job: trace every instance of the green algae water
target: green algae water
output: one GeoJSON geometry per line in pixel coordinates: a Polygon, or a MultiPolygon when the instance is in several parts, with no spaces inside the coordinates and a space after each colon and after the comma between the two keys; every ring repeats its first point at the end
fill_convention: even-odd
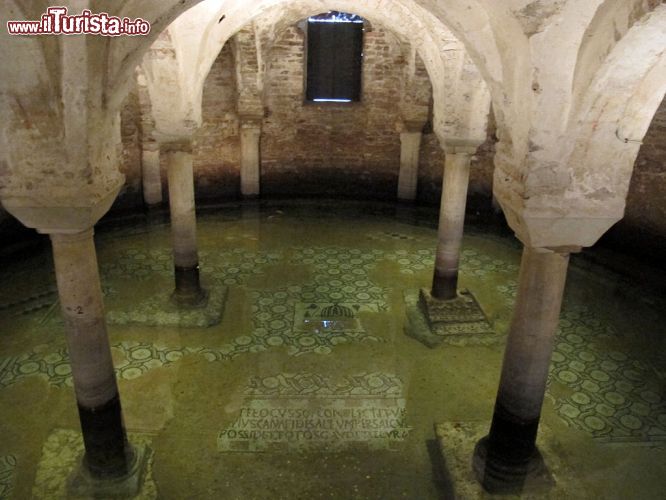
{"type": "MultiPolygon", "coordinates": [[[[150,447],[152,453],[141,498],[454,498],[484,498],[471,474],[471,447],[488,429],[499,379],[503,349],[515,302],[521,247],[512,235],[481,225],[469,225],[463,244],[459,287],[472,291],[493,330],[482,342],[463,338],[431,349],[406,335],[406,294],[431,285],[436,243],[436,215],[433,211],[349,202],[277,202],[261,205],[228,205],[199,214],[198,237],[202,283],[210,294],[206,307],[188,310],[172,306],[173,268],[168,221],[156,217],[106,225],[97,231],[96,242],[109,333],[130,440],[150,447]],[[436,423],[448,429],[439,443],[432,428],[436,423]]],[[[557,485],[542,498],[659,498],[664,489],[666,423],[663,297],[646,296],[645,287],[597,266],[592,268],[572,259],[542,419],[542,446],[557,485]]],[[[0,498],[64,498],[67,476],[80,456],[82,445],[49,248],[38,254],[18,255],[0,274],[0,498]]]]}

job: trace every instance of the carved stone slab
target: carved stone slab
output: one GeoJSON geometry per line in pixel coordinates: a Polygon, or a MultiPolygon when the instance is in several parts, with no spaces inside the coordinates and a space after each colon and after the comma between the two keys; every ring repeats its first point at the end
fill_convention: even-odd
{"type": "Polygon", "coordinates": [[[422,289],[417,294],[414,290],[405,292],[405,299],[407,311],[407,322],[405,330],[407,335],[412,337],[429,347],[435,347],[444,342],[456,345],[495,343],[497,337],[490,323],[473,295],[467,290],[461,291],[455,300],[443,301],[432,298],[429,291],[422,289]]]}
{"type": "Polygon", "coordinates": [[[316,450],[321,451],[338,451],[361,446],[370,449],[393,449],[406,438],[411,429],[406,423],[405,400],[403,396],[403,384],[399,378],[391,374],[376,372],[349,376],[336,382],[324,376],[310,373],[292,374],[281,374],[264,378],[257,377],[250,380],[245,399],[236,421],[218,434],[218,449],[223,452],[251,452],[316,450]]]}

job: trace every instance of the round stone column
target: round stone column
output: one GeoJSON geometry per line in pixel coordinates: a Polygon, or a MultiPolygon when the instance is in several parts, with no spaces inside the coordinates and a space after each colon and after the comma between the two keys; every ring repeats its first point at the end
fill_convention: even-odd
{"type": "Polygon", "coordinates": [[[420,149],[422,138],[422,131],[416,127],[412,127],[418,130],[412,130],[408,129],[400,134],[401,146],[401,151],[400,166],[398,184],[398,199],[402,201],[416,201],[418,185],[418,173],[420,149]]]}
{"type": "Polygon", "coordinates": [[[260,153],[261,125],[261,121],[248,121],[241,124],[240,132],[241,154],[241,163],[240,167],[241,175],[241,193],[243,197],[256,197],[260,195],[260,153]]]}
{"type": "Polygon", "coordinates": [[[435,260],[435,268],[431,294],[434,299],[449,300],[457,298],[457,288],[460,252],[463,234],[471,157],[473,153],[467,151],[463,152],[446,152],[438,233],[438,243],[435,260]]]}
{"type": "Polygon", "coordinates": [[[142,181],[144,202],[149,207],[160,205],[163,201],[161,177],[160,166],[160,152],[158,143],[144,143],[142,153],[142,181]]]}
{"type": "Polygon", "coordinates": [[[476,446],[474,460],[474,469],[478,479],[488,491],[493,493],[512,492],[520,490],[527,475],[541,463],[536,447],[536,438],[552,352],[560,313],[569,259],[569,254],[540,248],[524,247],[519,278],[519,286],[514,313],[507,340],[499,388],[489,435],[481,440],[476,446]]]}
{"type": "Polygon", "coordinates": [[[178,304],[188,306],[196,306],[205,302],[207,295],[200,284],[196,230],[196,217],[191,146],[187,145],[177,146],[170,145],[166,150],[168,165],[168,179],[171,225],[176,284],[173,299],[178,304]]]}
{"type": "Polygon", "coordinates": [[[80,233],[70,234],[51,234],[53,252],[59,297],[65,324],[65,330],[85,449],[83,466],[94,479],[120,478],[129,474],[133,466],[134,452],[127,440],[105,321],[103,301],[92,229],[80,233]]]}

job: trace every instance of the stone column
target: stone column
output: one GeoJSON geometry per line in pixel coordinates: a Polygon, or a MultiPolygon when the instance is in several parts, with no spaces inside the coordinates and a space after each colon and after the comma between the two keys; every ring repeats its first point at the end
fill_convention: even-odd
{"type": "Polygon", "coordinates": [[[240,167],[241,181],[241,193],[243,197],[255,197],[260,195],[260,148],[261,126],[259,121],[246,121],[241,124],[240,136],[241,150],[241,163],[240,167]]]}
{"type": "Polygon", "coordinates": [[[400,134],[401,146],[401,151],[400,168],[398,184],[398,199],[404,201],[414,201],[417,196],[419,159],[422,133],[419,129],[418,131],[405,131],[400,134]]]}
{"type": "Polygon", "coordinates": [[[92,228],[79,233],[69,234],[51,234],[56,275],[60,302],[65,323],[65,330],[85,449],[83,468],[95,479],[121,478],[130,474],[135,460],[134,452],[127,440],[105,321],[103,301],[92,228]]]}
{"type": "Polygon", "coordinates": [[[160,157],[159,144],[155,142],[143,143],[142,158],[142,178],[144,202],[149,207],[155,206],[161,204],[163,200],[160,167],[160,157]]]}
{"type": "Polygon", "coordinates": [[[536,449],[536,437],[565,284],[569,258],[568,251],[558,252],[540,248],[525,247],[521,264],[518,293],[504,357],[500,382],[490,433],[476,445],[474,460],[474,467],[477,477],[487,490],[494,493],[519,491],[527,475],[540,464],[540,456],[536,449]]]}
{"type": "Polygon", "coordinates": [[[463,234],[471,157],[475,150],[474,148],[449,148],[446,153],[438,234],[438,244],[436,254],[434,276],[431,294],[433,298],[441,300],[449,300],[457,298],[457,287],[460,251],[463,234]]]}
{"type": "Polygon", "coordinates": [[[168,182],[172,238],[176,286],[172,297],[177,304],[187,306],[195,306],[203,304],[208,296],[202,288],[200,283],[196,231],[196,220],[194,186],[191,144],[170,144],[165,147],[168,164],[168,182]]]}

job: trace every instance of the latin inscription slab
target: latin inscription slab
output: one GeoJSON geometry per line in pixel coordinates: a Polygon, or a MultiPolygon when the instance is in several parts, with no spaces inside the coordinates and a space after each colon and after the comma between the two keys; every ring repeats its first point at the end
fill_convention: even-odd
{"type": "Polygon", "coordinates": [[[406,438],[410,430],[406,423],[405,401],[402,392],[402,383],[396,376],[383,373],[373,373],[349,377],[336,384],[323,376],[308,374],[283,374],[273,377],[251,379],[243,406],[235,422],[219,433],[218,440],[218,450],[225,452],[259,452],[279,450],[304,450],[337,451],[351,447],[364,446],[373,449],[393,449],[406,438]]]}

